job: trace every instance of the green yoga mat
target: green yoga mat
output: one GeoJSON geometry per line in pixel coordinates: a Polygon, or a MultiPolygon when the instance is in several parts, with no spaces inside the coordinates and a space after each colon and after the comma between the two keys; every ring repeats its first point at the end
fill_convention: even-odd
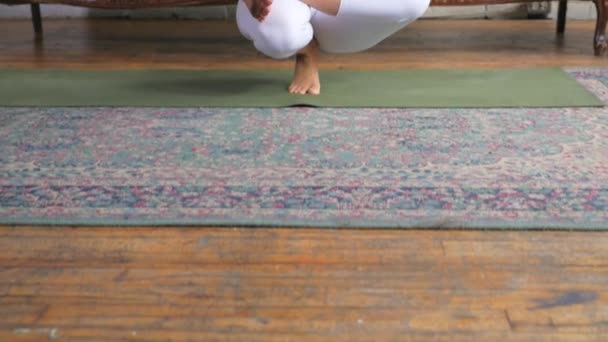
{"type": "Polygon", "coordinates": [[[123,106],[146,107],[278,107],[300,105],[331,107],[560,107],[603,106],[600,101],[559,68],[533,68],[527,69],[456,70],[384,70],[380,71],[342,70],[325,70],[321,72],[322,92],[321,96],[294,96],[285,92],[291,77],[291,71],[285,70],[262,71],[216,70],[210,71],[178,70],[79,71],[75,70],[0,70],[0,106],[123,106]]]}

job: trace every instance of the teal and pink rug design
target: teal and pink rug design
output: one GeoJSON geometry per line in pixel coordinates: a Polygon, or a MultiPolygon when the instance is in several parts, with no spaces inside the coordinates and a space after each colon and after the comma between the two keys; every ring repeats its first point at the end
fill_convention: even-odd
{"type": "MultiPolygon", "coordinates": [[[[325,109],[303,108],[263,109],[160,108],[0,108],[0,224],[287,226],[405,228],[608,229],[608,108],[462,109],[325,109]]],[[[569,73],[608,104],[608,69],[570,69],[569,73]]]]}

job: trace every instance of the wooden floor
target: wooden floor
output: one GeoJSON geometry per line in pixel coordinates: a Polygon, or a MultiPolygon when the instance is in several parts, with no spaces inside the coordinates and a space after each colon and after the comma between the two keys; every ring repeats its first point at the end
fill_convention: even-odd
{"type": "MultiPolygon", "coordinates": [[[[238,32],[233,22],[160,21],[45,21],[44,41],[35,42],[29,21],[6,21],[0,21],[0,66],[30,68],[91,68],[102,69],[147,68],[191,68],[200,69],[223,68],[291,68],[291,61],[272,61],[260,56],[238,32]]],[[[560,38],[555,35],[555,21],[450,21],[429,20],[417,22],[368,52],[346,55],[325,55],[322,60],[322,68],[444,68],[554,66],[608,66],[608,58],[593,56],[592,44],[594,23],[590,21],[569,21],[565,37],[560,38]]]]}
{"type": "MultiPolygon", "coordinates": [[[[478,341],[605,341],[608,337],[608,232],[425,231],[284,229],[0,227],[0,341],[341,341],[478,341]]],[[[46,21],[44,42],[34,42],[29,21],[0,21],[0,66],[27,68],[192,68],[289,67],[289,62],[273,62],[258,56],[238,34],[232,23],[83,21],[46,21]]],[[[552,21],[422,21],[368,52],[345,56],[324,56],[322,68],[389,68],[394,67],[439,68],[608,65],[608,59],[593,56],[591,45],[593,22],[570,22],[565,39],[556,39],[552,21]]]]}

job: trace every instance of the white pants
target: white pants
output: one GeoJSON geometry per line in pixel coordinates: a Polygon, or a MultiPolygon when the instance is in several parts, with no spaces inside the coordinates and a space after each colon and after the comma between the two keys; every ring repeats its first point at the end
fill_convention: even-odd
{"type": "Polygon", "coordinates": [[[423,15],[429,6],[430,0],[342,0],[337,16],[331,16],[312,8],[298,0],[274,0],[269,14],[263,22],[257,21],[251,14],[243,0],[239,0],[237,8],[237,24],[240,31],[246,38],[253,41],[255,47],[264,54],[274,59],[283,59],[294,55],[298,51],[308,45],[314,37],[318,42],[321,50],[330,53],[346,53],[357,52],[369,49],[423,15]]]}

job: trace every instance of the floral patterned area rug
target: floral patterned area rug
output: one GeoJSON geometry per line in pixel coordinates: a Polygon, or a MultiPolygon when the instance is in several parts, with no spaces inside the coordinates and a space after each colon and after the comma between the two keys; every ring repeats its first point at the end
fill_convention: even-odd
{"type": "MultiPolygon", "coordinates": [[[[0,108],[0,224],[120,225],[198,225],[310,227],[541,229],[608,229],[608,108],[430,109],[350,109],[296,108],[271,109],[155,108],[0,108]]],[[[608,105],[608,69],[577,69],[567,71],[608,105]]]]}

